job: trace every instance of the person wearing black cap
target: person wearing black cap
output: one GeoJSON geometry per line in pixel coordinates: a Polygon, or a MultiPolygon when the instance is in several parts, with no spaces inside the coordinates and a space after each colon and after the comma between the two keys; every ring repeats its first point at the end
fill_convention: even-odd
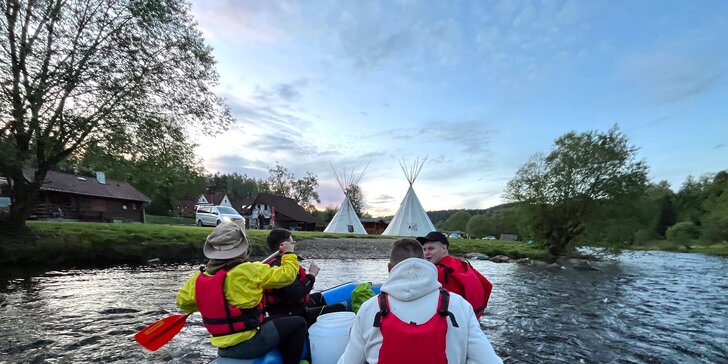
{"type": "Polygon", "coordinates": [[[437,231],[428,233],[425,237],[418,237],[417,239],[423,247],[425,259],[436,265],[438,272],[438,280],[446,290],[459,294],[467,300],[473,307],[475,313],[478,318],[482,316],[488,302],[493,287],[490,281],[489,281],[466,261],[450,256],[448,251],[449,243],[447,237],[443,234],[437,231]]]}

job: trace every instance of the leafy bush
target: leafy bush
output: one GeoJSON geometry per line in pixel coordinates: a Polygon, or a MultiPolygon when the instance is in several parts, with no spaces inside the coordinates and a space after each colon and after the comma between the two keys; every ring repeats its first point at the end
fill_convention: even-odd
{"type": "Polygon", "coordinates": [[[699,232],[697,227],[691,222],[681,222],[672,226],[667,230],[666,234],[669,241],[680,243],[687,243],[691,242],[695,240],[699,237],[699,232]]]}

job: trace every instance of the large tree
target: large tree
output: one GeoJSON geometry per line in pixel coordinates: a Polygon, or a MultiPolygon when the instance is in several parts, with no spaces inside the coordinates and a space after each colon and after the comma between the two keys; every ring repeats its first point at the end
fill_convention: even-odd
{"type": "Polygon", "coordinates": [[[320,198],[317,191],[318,183],[318,176],[308,171],[305,176],[297,179],[294,174],[289,172],[286,168],[278,165],[273,168],[269,168],[269,176],[267,180],[267,186],[270,192],[274,194],[294,199],[298,203],[310,212],[316,211],[314,202],[320,203],[320,198]]]}
{"type": "Polygon", "coordinates": [[[516,175],[507,185],[505,197],[511,201],[524,202],[519,205],[521,215],[527,217],[529,231],[548,245],[550,253],[554,256],[564,253],[583,232],[585,225],[602,204],[611,201],[625,200],[632,196],[640,196],[647,184],[647,167],[644,162],[636,160],[637,148],[628,144],[628,138],[615,126],[605,133],[594,131],[582,133],[570,132],[556,139],[553,149],[548,155],[535,155],[519,169],[516,175]]]}
{"type": "Polygon", "coordinates": [[[0,150],[0,174],[13,180],[11,213],[4,223],[8,229],[21,230],[37,199],[41,185],[49,170],[74,153],[92,146],[108,147],[142,143],[151,144],[158,142],[144,135],[143,123],[157,123],[157,130],[182,130],[186,127],[208,132],[225,128],[231,121],[229,110],[212,90],[218,79],[210,47],[206,45],[190,13],[190,6],[185,0],[0,0],[0,150]],[[22,170],[27,167],[35,167],[29,182],[24,178],[22,170]]]}

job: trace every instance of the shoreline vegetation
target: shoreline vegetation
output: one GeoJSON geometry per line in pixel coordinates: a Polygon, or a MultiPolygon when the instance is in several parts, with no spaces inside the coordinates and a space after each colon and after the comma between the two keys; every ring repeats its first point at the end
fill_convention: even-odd
{"type": "MultiPolygon", "coordinates": [[[[117,224],[70,222],[30,221],[28,225],[32,235],[24,238],[13,238],[3,237],[0,246],[0,263],[4,266],[42,265],[49,268],[100,267],[124,264],[173,263],[203,261],[202,244],[212,228],[205,227],[153,224],[117,224]]],[[[386,259],[390,246],[398,237],[371,235],[334,234],[319,232],[294,232],[294,238],[300,243],[298,251],[304,256],[317,259],[326,258],[353,259],[386,259]]],[[[462,256],[472,252],[491,256],[503,255],[513,259],[528,258],[532,260],[549,261],[548,251],[543,248],[518,241],[481,240],[471,239],[452,239],[450,246],[450,254],[462,256]]],[[[638,246],[629,247],[635,250],[659,250],[679,252],[692,252],[728,256],[728,243],[719,243],[708,246],[677,244],[666,242],[652,242],[638,246]]],[[[267,256],[265,241],[269,230],[247,230],[251,243],[252,257],[267,256]]]]}

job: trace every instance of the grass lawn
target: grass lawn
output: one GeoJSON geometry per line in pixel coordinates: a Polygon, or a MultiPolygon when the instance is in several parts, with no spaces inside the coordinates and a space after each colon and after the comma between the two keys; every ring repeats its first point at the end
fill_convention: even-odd
{"type": "Polygon", "coordinates": [[[677,252],[693,252],[722,256],[728,256],[728,243],[724,242],[711,244],[700,243],[692,244],[680,244],[664,240],[662,241],[654,241],[632,246],[631,249],[638,250],[655,250],[677,252]]]}
{"type": "Polygon", "coordinates": [[[155,224],[178,225],[195,225],[195,219],[191,217],[174,217],[166,216],[150,215],[146,215],[146,224],[155,224]]]}
{"type": "MultiPolygon", "coordinates": [[[[28,225],[35,238],[15,239],[5,239],[0,246],[0,263],[12,265],[26,262],[65,266],[86,265],[100,265],[133,263],[143,263],[150,259],[161,257],[168,262],[199,259],[203,243],[207,235],[212,231],[212,227],[206,227],[171,225],[165,223],[155,224],[123,224],[68,222],[29,221],[28,225]]],[[[520,242],[516,242],[459,239],[451,241],[450,250],[455,255],[476,252],[492,256],[501,254],[514,258],[546,259],[548,255],[543,249],[520,242]]],[[[397,237],[375,235],[338,234],[319,232],[294,232],[295,239],[329,238],[392,239],[397,237]]],[[[270,230],[248,230],[247,233],[252,245],[253,255],[265,256],[267,251],[265,242],[270,230]]]]}

